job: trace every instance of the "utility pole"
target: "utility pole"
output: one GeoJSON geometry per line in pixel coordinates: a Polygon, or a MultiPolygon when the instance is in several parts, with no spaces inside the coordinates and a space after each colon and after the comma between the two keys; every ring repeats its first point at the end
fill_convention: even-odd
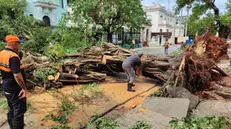
{"type": "Polygon", "coordinates": [[[189,6],[188,5],[186,9],[187,11],[187,17],[186,24],[185,37],[188,36],[188,32],[187,34],[188,30],[188,23],[189,11],[191,7],[189,6]]]}
{"type": "Polygon", "coordinates": [[[172,43],[175,47],[175,34],[176,20],[176,15],[174,13],[174,18],[173,23],[174,21],[173,25],[172,38],[172,43]]]}

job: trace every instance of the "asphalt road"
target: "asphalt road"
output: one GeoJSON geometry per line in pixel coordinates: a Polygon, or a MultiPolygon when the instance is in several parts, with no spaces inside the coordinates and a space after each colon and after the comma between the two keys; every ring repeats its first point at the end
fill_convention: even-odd
{"type": "MultiPolygon", "coordinates": [[[[139,48],[135,49],[135,51],[144,53],[145,54],[150,54],[164,56],[165,55],[164,51],[164,47],[149,47],[147,48],[139,48]]],[[[178,46],[170,46],[168,50],[169,55],[170,54],[177,50],[179,48],[180,48],[179,44],[178,46]]]]}

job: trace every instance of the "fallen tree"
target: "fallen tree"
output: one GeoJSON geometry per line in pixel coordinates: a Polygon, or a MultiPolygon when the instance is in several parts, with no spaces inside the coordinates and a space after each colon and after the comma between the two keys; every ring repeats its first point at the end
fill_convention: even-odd
{"type": "MultiPolygon", "coordinates": [[[[122,63],[126,58],[132,54],[136,53],[136,52],[124,49],[111,43],[102,43],[102,47],[96,47],[94,46],[81,52],[75,54],[71,54],[65,55],[62,60],[57,61],[60,62],[64,62],[58,64],[50,60],[46,57],[39,54],[29,53],[31,52],[26,52],[22,61],[25,66],[25,68],[27,75],[27,81],[29,87],[42,86],[46,88],[55,87],[59,88],[65,84],[73,84],[95,82],[101,82],[105,80],[109,72],[110,75],[114,73],[123,72],[122,63]],[[42,68],[49,68],[53,69],[58,72],[54,74],[42,74],[42,76],[46,76],[46,78],[39,81],[34,73],[37,70],[42,68]]],[[[170,57],[161,57],[150,55],[144,55],[142,58],[142,72],[144,76],[152,78],[158,79],[163,82],[165,82],[167,77],[164,73],[170,68],[170,57]]],[[[38,71],[41,73],[47,73],[45,69],[45,71],[38,71]]]]}
{"type": "Polygon", "coordinates": [[[182,87],[186,89],[192,93],[199,95],[199,94],[203,97],[219,99],[223,98],[230,97],[230,96],[226,94],[230,94],[229,88],[225,88],[224,86],[217,86],[219,81],[223,78],[229,76],[215,64],[220,60],[228,57],[227,52],[228,46],[225,39],[222,39],[211,34],[208,32],[203,35],[196,37],[194,43],[190,49],[184,52],[180,55],[171,60],[176,63],[172,63],[170,69],[170,74],[167,81],[161,91],[164,92],[160,95],[168,97],[175,97],[176,87],[182,87]],[[225,93],[222,95],[220,94],[225,93]]]}

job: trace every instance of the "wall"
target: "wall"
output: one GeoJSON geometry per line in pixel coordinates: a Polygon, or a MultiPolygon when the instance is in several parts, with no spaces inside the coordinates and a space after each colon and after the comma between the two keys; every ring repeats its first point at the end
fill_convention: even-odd
{"type": "Polygon", "coordinates": [[[63,0],[63,2],[64,8],[61,7],[61,0],[27,0],[27,6],[24,14],[28,16],[31,14],[37,19],[42,20],[44,16],[48,16],[50,19],[52,27],[53,26],[57,26],[64,13],[68,12],[67,11],[67,0],[63,0]],[[35,6],[35,2],[44,2],[46,3],[42,5],[44,6],[38,5],[40,6],[36,5],[35,6]],[[48,2],[52,2],[51,3],[56,5],[57,6],[52,5],[51,7],[48,3],[48,2]]]}

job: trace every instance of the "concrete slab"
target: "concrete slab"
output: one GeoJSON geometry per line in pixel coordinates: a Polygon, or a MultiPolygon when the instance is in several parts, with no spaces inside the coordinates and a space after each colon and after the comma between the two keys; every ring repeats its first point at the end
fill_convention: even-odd
{"type": "Polygon", "coordinates": [[[147,122],[147,123],[152,125],[154,129],[170,129],[169,122],[170,120],[171,122],[172,118],[164,116],[158,113],[153,112],[143,108],[138,108],[137,110],[133,110],[131,111],[126,115],[125,116],[118,119],[115,121],[117,122],[121,125],[120,129],[127,129],[135,125],[137,121],[143,121],[147,122]]]}
{"type": "Polygon", "coordinates": [[[196,110],[193,111],[192,116],[194,117],[215,116],[213,115],[219,116],[224,116],[231,117],[231,101],[214,101],[216,100],[212,101],[208,100],[207,101],[203,101],[197,106],[196,110]]]}
{"type": "Polygon", "coordinates": [[[178,98],[164,98],[152,97],[148,97],[144,102],[142,105],[142,107],[147,109],[153,112],[155,112],[161,114],[165,116],[171,117],[178,118],[186,117],[189,107],[189,103],[190,103],[188,99],[178,98]]]}

